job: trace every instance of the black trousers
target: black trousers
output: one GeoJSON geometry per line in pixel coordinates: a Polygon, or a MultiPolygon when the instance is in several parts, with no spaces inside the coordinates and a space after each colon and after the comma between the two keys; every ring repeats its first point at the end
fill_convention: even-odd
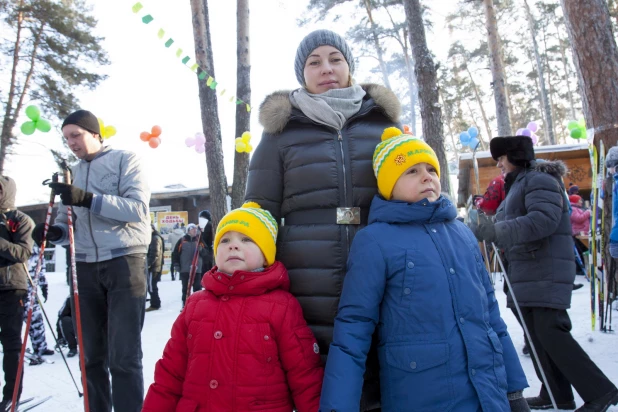
{"type": "MultiPolygon", "coordinates": [[[[538,355],[540,364],[544,371],[552,392],[557,403],[564,403],[574,400],[572,389],[573,386],[584,401],[589,402],[598,398],[612,391],[615,387],[595,364],[572,336],[570,332],[572,327],[570,319],[566,310],[543,308],[524,307],[520,309],[538,355]]],[[[543,383],[540,394],[543,399],[550,399],[547,389],[543,383]]],[[[532,356],[537,377],[543,382],[536,359],[532,356]]]]}
{"type": "MultiPolygon", "coordinates": [[[[0,342],[3,348],[3,367],[5,384],[3,388],[3,400],[11,400],[15,386],[22,342],[22,326],[24,323],[23,306],[26,290],[10,290],[0,292],[0,342]]],[[[22,372],[22,378],[19,389],[19,395],[21,395],[23,384],[23,369],[22,372]]]]}
{"type": "MultiPolygon", "coordinates": [[[[189,280],[189,273],[184,272],[183,274],[182,271],[179,275],[182,285],[182,297],[183,307],[184,307],[187,295],[187,291],[189,280]]],[[[201,282],[202,275],[196,272],[195,277],[193,284],[193,293],[202,289],[201,282]]]]}
{"type": "MultiPolygon", "coordinates": [[[[83,340],[83,347],[79,348],[85,356],[90,412],[111,412],[113,404],[114,412],[141,412],[144,394],[141,335],[145,314],[146,280],[145,274],[146,254],[137,254],[119,257],[107,261],[91,263],[77,262],[77,271],[83,340]],[[111,387],[109,378],[111,373],[111,387]]],[[[76,315],[72,293],[72,313],[76,315]]],[[[75,324],[77,316],[73,316],[75,324]]]]}
{"type": "Polygon", "coordinates": [[[73,325],[73,321],[71,316],[63,316],[58,319],[58,323],[60,332],[59,336],[62,336],[67,342],[69,349],[77,349],[77,340],[75,332],[73,325]]]}
{"type": "Polygon", "coordinates": [[[148,292],[150,295],[150,306],[154,308],[161,308],[161,303],[158,291],[158,283],[161,279],[161,272],[148,272],[148,292]]]}

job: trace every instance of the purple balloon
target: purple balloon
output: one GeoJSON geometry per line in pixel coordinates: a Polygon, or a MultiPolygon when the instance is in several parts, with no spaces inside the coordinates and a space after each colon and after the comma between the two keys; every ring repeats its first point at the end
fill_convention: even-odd
{"type": "Polygon", "coordinates": [[[521,128],[516,131],[516,135],[518,136],[522,135],[524,129],[522,128],[521,128]]]}
{"type": "Polygon", "coordinates": [[[538,142],[538,135],[537,135],[533,133],[531,136],[531,138],[533,145],[536,145],[538,142]]]}
{"type": "Polygon", "coordinates": [[[538,125],[535,121],[528,123],[527,128],[528,129],[532,132],[534,133],[538,131],[538,125]]]}
{"type": "Polygon", "coordinates": [[[521,135],[524,136],[531,137],[532,133],[529,129],[528,129],[527,128],[522,130],[521,135]]]}

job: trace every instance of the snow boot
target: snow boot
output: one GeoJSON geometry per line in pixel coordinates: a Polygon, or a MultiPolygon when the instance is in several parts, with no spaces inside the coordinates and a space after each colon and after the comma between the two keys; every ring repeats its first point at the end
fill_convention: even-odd
{"type": "Polygon", "coordinates": [[[73,357],[77,355],[78,353],[77,348],[72,348],[72,350],[71,348],[67,354],[67,357],[73,357]]]}
{"type": "Polygon", "coordinates": [[[42,356],[48,356],[56,354],[54,353],[56,352],[50,349],[45,349],[45,350],[40,352],[39,355],[42,356]]]}
{"type": "Polygon", "coordinates": [[[34,366],[39,365],[45,363],[45,362],[42,357],[41,357],[37,355],[31,355],[33,356],[29,357],[29,364],[30,366],[34,366]]]}
{"type": "Polygon", "coordinates": [[[614,389],[614,390],[601,397],[590,402],[587,402],[582,406],[574,412],[604,412],[608,410],[611,405],[618,405],[618,389],[614,389]]]}
{"type": "Polygon", "coordinates": [[[522,353],[527,356],[530,356],[530,350],[528,344],[525,344],[522,350],[522,353]]]}
{"type": "MultiPolygon", "coordinates": [[[[543,410],[554,409],[550,399],[545,399],[539,396],[535,397],[525,398],[531,410],[543,410]]],[[[576,408],[576,405],[574,401],[568,401],[570,402],[557,403],[557,407],[561,410],[572,410],[576,408]]]]}

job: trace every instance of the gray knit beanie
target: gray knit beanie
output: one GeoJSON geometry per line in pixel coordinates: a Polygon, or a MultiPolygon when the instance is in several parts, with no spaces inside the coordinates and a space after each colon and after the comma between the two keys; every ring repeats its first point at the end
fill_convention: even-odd
{"type": "Polygon", "coordinates": [[[618,166],[618,146],[615,146],[610,148],[607,154],[605,159],[606,167],[609,168],[618,166]]]}
{"type": "Polygon", "coordinates": [[[295,64],[295,73],[298,81],[301,85],[305,86],[304,75],[304,66],[311,52],[320,46],[329,45],[339,50],[343,55],[349,67],[350,74],[353,74],[355,66],[352,51],[343,37],[329,30],[316,30],[306,36],[299,45],[296,53],[295,64]]]}

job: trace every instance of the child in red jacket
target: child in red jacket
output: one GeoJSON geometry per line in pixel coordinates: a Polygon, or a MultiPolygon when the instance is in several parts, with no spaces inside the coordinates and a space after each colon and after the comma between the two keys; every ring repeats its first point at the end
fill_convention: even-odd
{"type": "Polygon", "coordinates": [[[291,412],[294,407],[300,412],[317,412],[323,376],[323,368],[316,339],[304,320],[300,304],[289,292],[289,279],[285,267],[275,259],[276,248],[277,224],[270,214],[255,203],[246,203],[243,207],[228,213],[219,223],[214,241],[215,267],[205,274],[202,281],[205,290],[193,294],[173,326],[171,335],[161,359],[156,363],[154,383],[149,388],[143,407],[144,412],[252,411],[291,412]]]}

